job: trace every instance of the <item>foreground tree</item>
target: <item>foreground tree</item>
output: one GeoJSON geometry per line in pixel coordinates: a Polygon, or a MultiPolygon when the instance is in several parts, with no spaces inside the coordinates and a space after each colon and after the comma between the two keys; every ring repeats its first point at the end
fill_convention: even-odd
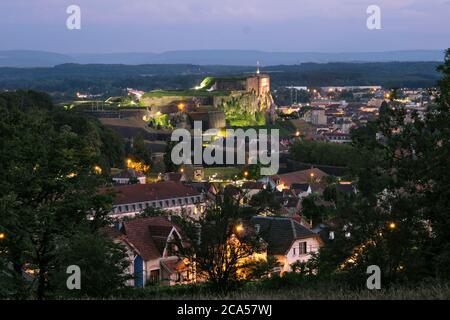
{"type": "Polygon", "coordinates": [[[121,288],[125,286],[126,281],[130,279],[130,276],[123,272],[130,264],[124,247],[120,244],[112,242],[109,238],[99,233],[82,232],[74,235],[67,240],[60,244],[54,267],[49,274],[49,282],[51,286],[52,298],[107,298],[112,296],[121,288]],[[81,287],[80,290],[69,290],[66,284],[68,276],[67,271],[67,267],[75,264],[80,268],[81,274],[80,283],[81,287]]]}
{"type": "MultiPolygon", "coordinates": [[[[104,183],[104,177],[99,174],[98,165],[101,155],[101,140],[89,139],[73,130],[68,121],[62,121],[58,111],[49,106],[50,112],[30,102],[17,105],[14,99],[2,96],[0,100],[0,111],[3,116],[0,120],[0,178],[2,182],[0,186],[0,231],[6,235],[0,249],[1,258],[8,265],[3,269],[13,284],[8,295],[20,298],[34,297],[41,299],[48,297],[56,284],[51,283],[50,275],[51,271],[65,266],[57,265],[58,259],[65,244],[69,244],[75,235],[92,234],[107,223],[107,215],[111,208],[112,196],[107,194],[99,194],[96,189],[104,183]]],[[[79,261],[70,263],[76,265],[79,261]]]]}
{"type": "Polygon", "coordinates": [[[332,245],[322,250],[319,265],[323,270],[340,270],[350,272],[360,277],[364,276],[367,266],[374,264],[381,267],[385,280],[420,280],[428,276],[450,278],[448,267],[450,260],[450,237],[448,231],[450,227],[450,129],[450,49],[443,64],[439,69],[443,74],[443,78],[439,83],[438,91],[434,93],[436,102],[428,106],[426,112],[422,115],[416,112],[409,113],[394,100],[382,107],[379,120],[355,132],[354,139],[359,156],[355,160],[354,173],[358,178],[358,193],[356,197],[338,202],[337,213],[341,220],[336,229],[336,239],[332,245]]]}
{"type": "Polygon", "coordinates": [[[214,290],[225,291],[234,287],[241,279],[240,274],[246,266],[247,260],[263,248],[263,242],[248,228],[246,223],[254,213],[246,210],[239,205],[239,200],[224,195],[223,201],[219,199],[216,205],[208,207],[203,215],[197,218],[183,217],[178,222],[184,234],[183,243],[179,240],[174,243],[176,247],[178,256],[188,259],[199,277],[207,280],[214,290]]]}

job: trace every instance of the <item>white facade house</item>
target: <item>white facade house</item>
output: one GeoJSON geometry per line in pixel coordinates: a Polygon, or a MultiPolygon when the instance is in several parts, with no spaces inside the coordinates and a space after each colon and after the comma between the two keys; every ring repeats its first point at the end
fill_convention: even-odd
{"type": "Polygon", "coordinates": [[[176,215],[187,214],[195,217],[204,211],[206,204],[204,195],[192,188],[176,182],[168,181],[148,184],[141,184],[117,186],[113,187],[115,194],[111,216],[116,217],[133,216],[142,212],[148,208],[152,208],[171,212],[176,215]]]}
{"type": "Polygon", "coordinates": [[[116,241],[124,244],[127,249],[128,257],[130,261],[130,265],[126,272],[132,276],[127,285],[138,287],[143,287],[149,284],[173,285],[190,283],[195,281],[195,275],[188,263],[181,259],[176,255],[177,249],[174,243],[180,243],[181,237],[178,227],[165,217],[144,217],[122,222],[114,227],[104,229],[105,233],[116,241]]]}
{"type": "Polygon", "coordinates": [[[302,184],[298,183],[300,184],[293,184],[291,185],[291,189],[299,199],[302,199],[307,197],[313,193],[312,189],[310,184],[302,184]]]}
{"type": "Polygon", "coordinates": [[[292,270],[291,265],[297,262],[306,263],[312,257],[312,253],[317,253],[322,245],[324,244],[318,235],[314,234],[314,236],[309,236],[302,239],[298,239],[294,241],[289,249],[285,255],[279,257],[279,261],[282,261],[283,267],[282,272],[291,272],[292,270]]]}
{"type": "Polygon", "coordinates": [[[297,221],[291,218],[281,217],[264,217],[259,216],[251,218],[251,223],[267,244],[267,256],[272,256],[276,257],[281,266],[280,274],[292,271],[292,264],[299,262],[304,263],[311,259],[313,253],[317,253],[323,244],[319,235],[302,225],[297,221]]]}
{"type": "Polygon", "coordinates": [[[112,177],[113,182],[117,184],[129,184],[132,179],[136,179],[139,184],[145,184],[146,182],[146,176],[142,173],[130,168],[127,169],[112,177]]]}

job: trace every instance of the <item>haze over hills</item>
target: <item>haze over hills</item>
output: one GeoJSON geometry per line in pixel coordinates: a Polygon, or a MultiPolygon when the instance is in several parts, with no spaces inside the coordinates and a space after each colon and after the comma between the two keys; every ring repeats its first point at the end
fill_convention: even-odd
{"type": "Polygon", "coordinates": [[[442,61],[444,57],[444,50],[418,50],[402,51],[368,52],[325,53],[313,52],[271,52],[244,50],[202,50],[180,51],[171,51],[160,53],[116,53],[94,54],[85,53],[71,54],[63,54],[41,51],[15,50],[0,51],[0,67],[52,67],[56,65],[67,63],[92,64],[125,64],[130,65],[153,64],[184,64],[207,65],[220,65],[253,66],[258,60],[264,66],[279,65],[291,65],[309,62],[323,63],[332,62],[381,62],[396,61],[400,62],[409,61],[442,61]]]}

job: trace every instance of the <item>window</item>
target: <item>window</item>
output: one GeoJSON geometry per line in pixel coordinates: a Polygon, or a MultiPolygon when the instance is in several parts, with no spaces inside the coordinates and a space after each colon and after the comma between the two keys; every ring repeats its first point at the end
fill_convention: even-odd
{"type": "Polygon", "coordinates": [[[329,240],[334,240],[335,236],[334,231],[330,231],[329,234],[329,240]]]}
{"type": "Polygon", "coordinates": [[[150,283],[155,284],[159,283],[160,275],[160,274],[159,270],[153,270],[149,272],[151,273],[150,274],[149,281],[150,283]]]}
{"type": "MultiPolygon", "coordinates": [[[[255,233],[258,234],[259,234],[260,230],[260,224],[255,224],[255,233]]],[[[295,253],[295,247],[294,249],[294,255],[295,253]]]]}
{"type": "Polygon", "coordinates": [[[299,255],[307,254],[308,253],[307,250],[307,242],[300,242],[299,245],[299,255]]]}
{"type": "Polygon", "coordinates": [[[296,249],[294,246],[293,251],[293,256],[297,255],[296,254],[296,249]]]}

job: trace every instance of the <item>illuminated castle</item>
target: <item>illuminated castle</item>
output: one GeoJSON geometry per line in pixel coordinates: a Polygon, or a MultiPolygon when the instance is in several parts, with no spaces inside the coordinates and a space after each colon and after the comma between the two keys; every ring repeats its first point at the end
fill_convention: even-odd
{"type": "Polygon", "coordinates": [[[256,94],[256,96],[263,96],[270,93],[270,76],[265,74],[260,74],[259,63],[255,74],[250,76],[244,77],[228,77],[210,78],[206,78],[210,81],[209,90],[214,91],[243,91],[252,92],[256,94]]]}

